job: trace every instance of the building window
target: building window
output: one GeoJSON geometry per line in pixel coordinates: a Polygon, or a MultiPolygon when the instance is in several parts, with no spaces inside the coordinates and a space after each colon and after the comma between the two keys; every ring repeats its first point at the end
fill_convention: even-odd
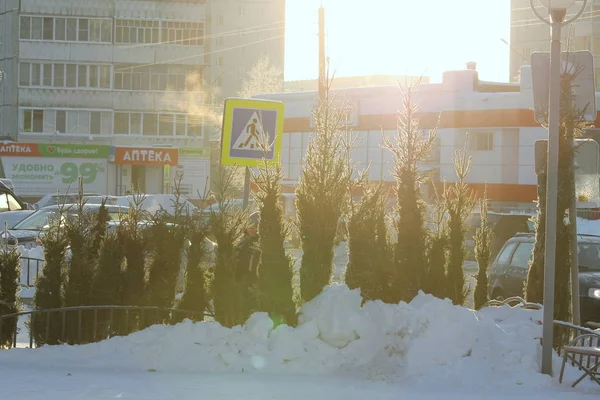
{"type": "Polygon", "coordinates": [[[127,113],[115,113],[114,116],[114,128],[115,134],[128,134],[129,132],[129,114],[127,113]]]}
{"type": "MultiPolygon", "coordinates": [[[[140,113],[114,112],[114,133],[125,135],[129,134],[133,135],[164,136],[189,136],[202,137],[202,117],[198,116],[188,116],[184,114],[162,113],[158,114],[154,113],[140,113]]],[[[92,114],[92,123],[94,117],[92,114]]]]}
{"type": "Polygon", "coordinates": [[[20,86],[33,86],[63,88],[99,88],[110,89],[110,82],[111,70],[109,65],[66,64],[59,63],[53,64],[45,64],[22,62],[20,65],[20,76],[19,80],[20,86]]]}
{"type": "Polygon", "coordinates": [[[170,65],[160,64],[149,66],[144,65],[138,66],[131,64],[117,64],[115,67],[114,88],[120,90],[153,91],[199,91],[202,87],[202,74],[200,69],[196,68],[191,68],[181,65],[170,65]]]}
{"type": "Polygon", "coordinates": [[[23,116],[22,126],[23,128],[23,132],[27,132],[42,133],[44,130],[43,121],[44,123],[44,110],[38,109],[25,109],[22,114],[23,116]]]}
{"type": "Polygon", "coordinates": [[[200,46],[204,44],[204,22],[190,22],[168,21],[162,21],[162,34],[161,41],[169,44],[186,45],[191,45],[200,46]]]}
{"type": "Polygon", "coordinates": [[[493,132],[479,132],[474,134],[474,150],[479,151],[489,151],[493,150],[494,144],[494,136],[493,132]]]}
{"type": "Polygon", "coordinates": [[[223,36],[218,36],[216,40],[216,42],[218,46],[222,46],[224,43],[223,36]]]}
{"type": "Polygon", "coordinates": [[[73,134],[112,134],[112,112],[81,110],[47,109],[24,109],[22,112],[22,132],[29,132],[37,133],[50,132],[55,132],[73,134]]]}
{"type": "Polygon", "coordinates": [[[55,17],[21,16],[20,21],[20,39],[25,40],[66,41],[73,41],[103,43],[111,43],[112,21],[108,19],[71,18],[55,17]]]}
{"type": "Polygon", "coordinates": [[[217,26],[223,26],[224,22],[224,17],[223,15],[219,15],[217,18],[217,26]]]}
{"type": "Polygon", "coordinates": [[[158,129],[158,115],[151,113],[143,113],[142,124],[143,135],[157,135],[158,129]]]}
{"type": "Polygon", "coordinates": [[[218,56],[217,58],[216,65],[220,67],[224,66],[223,65],[223,58],[222,56],[218,56]]]}
{"type": "Polygon", "coordinates": [[[115,43],[126,44],[154,44],[159,43],[159,21],[155,20],[142,20],[120,19],[116,19],[115,43]]]}
{"type": "Polygon", "coordinates": [[[66,111],[62,110],[57,110],[56,113],[56,132],[62,133],[66,133],[66,111]]]}

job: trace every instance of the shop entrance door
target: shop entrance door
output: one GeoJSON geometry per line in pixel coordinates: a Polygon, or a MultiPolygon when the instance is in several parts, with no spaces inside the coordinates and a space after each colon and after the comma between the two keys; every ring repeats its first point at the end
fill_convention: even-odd
{"type": "Polygon", "coordinates": [[[144,166],[132,165],[132,169],[131,180],[132,191],[136,191],[140,193],[146,193],[146,169],[144,166]]]}

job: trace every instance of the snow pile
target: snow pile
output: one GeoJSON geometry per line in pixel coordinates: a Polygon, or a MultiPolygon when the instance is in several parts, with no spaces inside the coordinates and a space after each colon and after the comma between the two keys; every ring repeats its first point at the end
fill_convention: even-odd
{"type": "Polygon", "coordinates": [[[186,321],[175,326],[155,326],[126,337],[117,337],[98,343],[81,346],[58,346],[35,349],[16,349],[0,352],[0,364],[15,366],[28,365],[71,368],[96,368],[125,371],[154,369],[160,372],[256,372],[306,374],[339,374],[379,379],[405,380],[425,384],[446,380],[454,384],[475,385],[517,384],[548,385],[551,379],[539,374],[540,311],[504,308],[487,309],[477,312],[453,305],[448,301],[421,294],[408,304],[389,305],[378,301],[361,305],[360,292],[335,284],[302,308],[299,327],[295,328],[283,325],[274,328],[273,323],[265,313],[254,313],[245,325],[228,329],[214,322],[196,323],[186,321]]]}

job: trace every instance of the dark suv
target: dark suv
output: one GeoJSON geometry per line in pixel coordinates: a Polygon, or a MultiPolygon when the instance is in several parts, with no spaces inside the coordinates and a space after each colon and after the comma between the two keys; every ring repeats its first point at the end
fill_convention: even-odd
{"type": "MultiPolygon", "coordinates": [[[[519,232],[534,232],[535,229],[531,214],[516,214],[489,212],[487,217],[488,223],[493,233],[492,238],[490,258],[494,259],[506,241],[519,232]]],[[[476,231],[481,225],[480,213],[472,213],[467,218],[465,222],[466,230],[466,236],[467,260],[475,260],[474,248],[476,231]]]]}
{"type": "MultiPolygon", "coordinates": [[[[532,257],[535,238],[533,233],[519,233],[507,241],[502,248],[488,271],[488,278],[489,282],[488,291],[489,298],[500,299],[515,296],[524,296],[524,287],[527,277],[530,261],[532,257]]],[[[600,322],[600,236],[594,235],[579,235],[578,243],[579,251],[579,273],[581,321],[585,323],[590,322],[600,322]]]]}

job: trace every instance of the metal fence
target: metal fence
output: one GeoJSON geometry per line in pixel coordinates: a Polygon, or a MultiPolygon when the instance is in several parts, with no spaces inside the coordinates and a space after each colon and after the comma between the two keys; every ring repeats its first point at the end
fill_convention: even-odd
{"type": "MultiPolygon", "coordinates": [[[[578,345],[590,347],[600,347],[600,330],[595,330],[559,320],[553,321],[555,338],[561,338],[560,343],[555,343],[556,349],[560,354],[562,347],[572,342],[577,338],[583,335],[587,335],[578,345]]],[[[519,297],[512,297],[502,301],[496,300],[490,300],[483,307],[495,307],[507,305],[511,307],[517,307],[540,310],[542,305],[535,303],[530,303],[519,297]]],[[[571,363],[573,366],[577,366],[575,359],[581,364],[589,368],[597,364],[600,360],[598,356],[582,354],[575,354],[571,363]]]]}
{"type": "Polygon", "coordinates": [[[123,336],[156,324],[174,324],[188,318],[194,320],[202,320],[206,314],[202,312],[149,306],[80,306],[60,308],[31,310],[0,316],[0,337],[4,341],[3,345],[7,348],[17,347],[19,331],[18,324],[20,317],[29,317],[25,325],[28,331],[26,336],[30,348],[38,347],[44,344],[82,344],[100,341],[115,336],[123,336]],[[13,336],[6,338],[8,332],[13,336]]]}
{"type": "Polygon", "coordinates": [[[39,276],[42,270],[45,260],[37,258],[29,257],[25,257],[21,256],[21,274],[20,285],[23,287],[30,288],[35,286],[35,281],[39,276]]]}

